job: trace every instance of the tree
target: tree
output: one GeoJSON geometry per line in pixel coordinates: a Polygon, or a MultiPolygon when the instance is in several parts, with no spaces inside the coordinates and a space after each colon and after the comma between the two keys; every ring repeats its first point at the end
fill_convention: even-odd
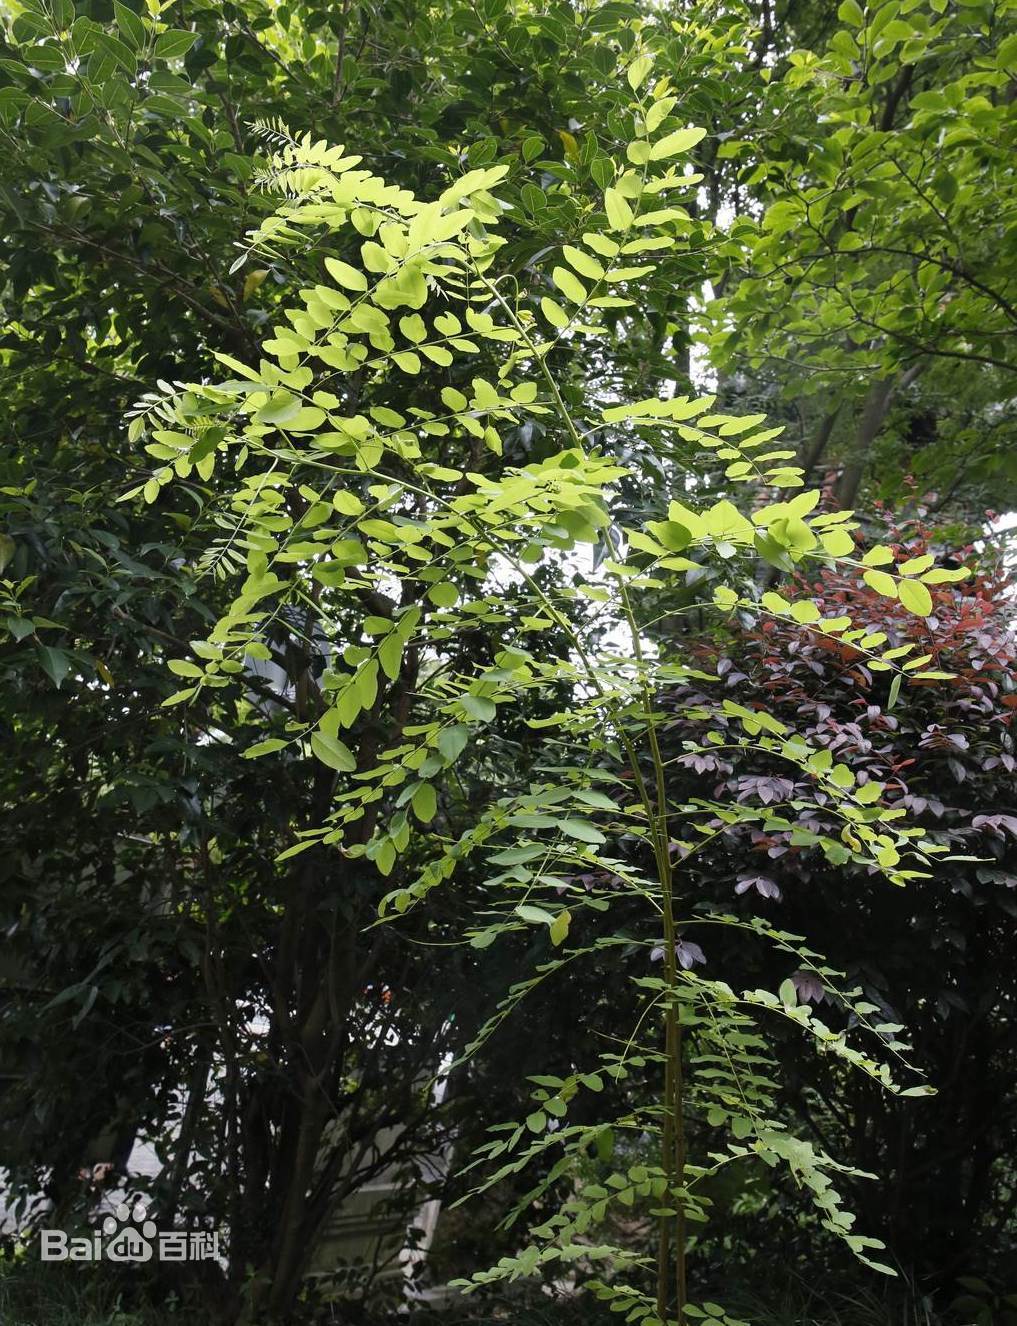
{"type": "Polygon", "coordinates": [[[1017,290],[1013,283],[1016,35],[1013,6],[879,3],[865,8],[850,1],[837,10],[841,25],[825,43],[792,51],[793,28],[780,55],[779,73],[762,99],[762,126],[722,142],[717,156],[735,165],[741,219],[725,252],[724,298],[711,308],[714,349],[722,365],[775,376],[783,394],[817,400],[800,453],[810,467],[840,460],[837,500],[850,507],[867,476],[896,398],[905,419],[933,410],[938,417],[933,436],[903,422],[879,472],[883,497],[899,498],[903,491],[890,475],[915,473],[923,491],[937,490],[941,503],[962,501],[975,518],[1009,488],[1012,466],[996,422],[1010,417],[1016,366],[1010,351],[1017,315],[1017,290]],[[817,122],[828,127],[821,146],[813,140],[817,122]],[[758,159],[759,132],[766,133],[767,155],[758,159]]]}
{"type": "MultiPolygon", "coordinates": [[[[510,1175],[563,1151],[535,1190],[538,1195],[585,1161],[588,1148],[612,1128],[644,1131],[654,1138],[659,1160],[580,1191],[530,1233],[527,1247],[467,1283],[467,1289],[579,1259],[606,1264],[596,1292],[647,1324],[693,1315],[686,1283],[687,1220],[704,1217],[696,1182],[710,1172],[688,1160],[685,1114],[702,1109],[711,1128],[730,1124],[733,1140],[718,1166],[749,1155],[748,1136],[767,1165],[785,1163],[813,1193],[824,1223],[864,1260],[873,1240],[853,1232],[830,1181],[834,1161],[776,1121],[769,1083],[753,1070],[761,1046],[754,1011],[777,1010],[888,1090],[900,1090],[889,1073],[799,1006],[792,989],[743,991],[697,976],[682,959],[679,927],[690,900],[675,893],[671,838],[676,815],[747,818],[740,809],[668,801],[654,692],[686,676],[684,663],[646,657],[632,597],[698,565],[683,553],[690,548],[722,565],[744,550],[790,567],[813,554],[828,563],[855,551],[842,514],[810,517],[818,491],[757,507],[751,520],[726,499],[697,511],[672,502],[664,518],[611,534],[610,488],[626,471],[583,441],[591,422],[569,410],[547,361],[563,337],[601,338],[601,310],[637,310],[637,283],[657,266],[644,255],[675,247],[691,223],[676,199],[697,179],[669,164],[700,141],[704,130],[677,124],[666,78],[642,94],[653,60],[641,52],[628,65],[630,140],[601,190],[573,195],[582,234],[550,272],[555,298],[499,269],[501,202],[492,192],[511,171],[507,163],[467,171],[426,202],[364,170],[343,149],[273,131],[277,147],[264,180],[285,201],[249,235],[241,262],[296,258],[307,274],[298,299],[264,341],[258,367],[218,352],[229,378],[150,393],[130,432],[162,465],[128,496],[154,503],[199,464],[234,465],[225,546],[247,551],[231,602],[191,655],[169,663],[185,684],[166,704],[206,703],[207,693],[242,687],[252,659],[267,658],[277,623],[299,617],[323,667],[312,703],[269,723],[247,708],[239,726],[251,728],[247,757],[285,762],[311,754],[328,770],[333,805],[280,859],[333,847],[367,883],[391,875],[401,856],[423,857],[419,875],[381,898],[381,915],[406,915],[480,851],[497,844],[494,922],[472,929],[477,948],[524,924],[546,927],[552,946],[564,947],[578,918],[610,907],[602,895],[555,905],[553,897],[570,887],[562,868],[612,871],[622,902],[649,902],[657,942],[664,974],[631,982],[647,994],[633,1034],[638,1063],[662,1066],[650,1102],[630,1116],[572,1127],[563,1122],[575,1094],[603,1086],[598,1071],[538,1081],[540,1108],[482,1151],[510,1175]],[[541,754],[555,778],[521,787],[513,777],[454,840],[428,826],[461,800],[456,777],[502,706],[565,680],[576,687],[564,710],[530,723],[557,733],[541,754]],[[602,1218],[612,1193],[630,1205],[639,1197],[660,1228],[652,1295],[623,1280],[646,1264],[637,1250],[575,1241],[602,1218]],[[584,599],[612,605],[632,649],[591,655],[580,624],[558,606],[584,599]],[[503,430],[543,419],[559,450],[525,466],[500,463],[503,430]],[[607,586],[561,572],[562,553],[605,540],[607,586]],[[612,837],[639,842],[645,862],[600,854],[609,837],[591,818],[603,810],[612,837]],[[416,383],[424,357],[459,373],[435,397],[416,383]],[[476,628],[495,633],[488,656],[463,658],[455,640],[476,628]],[[638,1027],[660,1005],[664,1044],[642,1044],[638,1027]],[[594,785],[631,779],[632,798],[609,797],[594,785]],[[558,631],[549,653],[530,647],[530,635],[558,631]],[[431,437],[447,438],[440,465],[427,452],[431,437]],[[496,458],[479,473],[476,442],[496,458]],[[598,758],[592,765],[575,752],[581,738],[598,758]],[[685,1027],[696,1051],[686,1064],[685,1027]],[[726,1056],[730,1070],[702,1067],[726,1056]]],[[[723,709],[743,724],[746,742],[798,764],[838,801],[848,843],[817,836],[832,863],[855,857],[903,882],[937,850],[853,788],[855,778],[767,714],[726,701],[723,709]]],[[[794,490],[802,481],[759,418],[710,414],[711,398],[626,401],[602,411],[603,420],[648,435],[672,426],[680,440],[727,460],[729,479],[794,490]]],[[[863,573],[913,612],[928,615],[930,584],[966,575],[929,569],[930,560],[863,573]]],[[[819,609],[766,594],[765,608],[868,653],[879,644],[844,616],[821,624],[819,609]]],[[[623,933],[593,929],[534,979],[585,953],[634,941],[623,933]]],[[[323,1142],[313,1118],[300,1189],[310,1181],[323,1142]]],[[[902,678],[941,679],[936,669],[904,673],[893,650],[873,662],[902,678]]],[[[264,1301],[270,1313],[289,1307],[273,1264],[264,1301]]],[[[521,982],[477,1040],[481,1044],[533,982],[521,982]]],[[[325,1098],[338,1087],[333,1060],[313,1064],[325,1098]]],[[[624,1080],[627,1055],[606,1054],[599,1070],[624,1080]]],[[[714,603],[726,612],[744,602],[732,587],[718,587],[714,603]]],[[[876,547],[862,565],[886,567],[895,558],[876,547]]],[[[784,949],[791,936],[749,925],[784,949]]]]}

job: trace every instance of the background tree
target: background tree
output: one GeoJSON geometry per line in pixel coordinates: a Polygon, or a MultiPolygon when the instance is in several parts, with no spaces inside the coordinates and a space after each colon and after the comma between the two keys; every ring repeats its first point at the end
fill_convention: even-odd
{"type": "Polygon", "coordinates": [[[811,48],[793,49],[800,30],[792,17],[775,48],[775,70],[744,133],[725,138],[716,155],[736,169],[724,196],[745,219],[724,251],[730,265],[721,275],[725,297],[711,308],[713,350],[726,369],[764,375],[788,399],[796,398],[803,432],[801,455],[808,467],[838,464],[837,499],[850,507],[870,473],[880,438],[879,492],[897,501],[904,495],[899,476],[911,473],[945,507],[957,503],[977,518],[987,505],[1009,503],[1012,464],[1002,440],[1010,417],[1016,366],[1012,352],[1017,302],[1013,280],[1015,87],[1017,36],[1013,6],[879,3],[864,7],[851,1],[837,8],[838,25],[811,48]],[[823,142],[815,142],[815,124],[824,125],[823,142]]]}

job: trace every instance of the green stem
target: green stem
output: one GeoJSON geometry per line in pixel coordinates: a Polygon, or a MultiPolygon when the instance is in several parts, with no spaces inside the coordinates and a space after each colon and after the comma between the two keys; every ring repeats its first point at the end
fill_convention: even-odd
{"type": "MultiPolygon", "coordinates": [[[[633,765],[633,774],[645,805],[652,831],[655,858],[661,887],[666,991],[665,1008],[665,1070],[661,1160],[667,1180],[666,1200],[671,1200],[672,1190],[683,1186],[686,1156],[683,1110],[684,1087],[682,1029],[679,1019],[678,996],[677,941],[666,793],[665,764],[659,742],[651,689],[647,681],[639,629],[624,580],[618,576],[620,595],[639,673],[647,736],[654,770],[655,793],[651,801],[631,747],[626,743],[633,765]]],[[[677,1200],[677,1217],[660,1217],[657,1262],[657,1316],[666,1321],[671,1279],[671,1224],[674,1219],[674,1271],[678,1324],[684,1326],[687,1295],[686,1258],[686,1219],[683,1201],[677,1200]]],[[[481,278],[533,353],[550,390],[557,411],[574,445],[582,447],[581,437],[547,365],[518,319],[495,285],[481,278]]]]}
{"type": "MultiPolygon", "coordinates": [[[[683,1116],[684,1092],[683,1041],[678,1004],[679,981],[676,948],[677,942],[664,761],[659,742],[652,692],[646,678],[640,632],[624,581],[619,582],[620,594],[639,671],[647,736],[654,770],[655,798],[655,856],[661,887],[666,992],[664,1025],[665,1055],[664,1108],[660,1158],[667,1180],[666,1202],[672,1200],[673,1189],[683,1187],[686,1149],[683,1116]]],[[[686,1220],[683,1200],[677,1199],[677,1217],[661,1216],[658,1234],[656,1304],[657,1316],[666,1321],[671,1286],[672,1244],[672,1219],[674,1223],[674,1273],[678,1323],[683,1324],[686,1299],[686,1220]]]]}

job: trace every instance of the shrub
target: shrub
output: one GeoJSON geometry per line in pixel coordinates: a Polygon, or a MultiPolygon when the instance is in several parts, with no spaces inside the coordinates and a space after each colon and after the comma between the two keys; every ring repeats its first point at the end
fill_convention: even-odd
{"type": "MultiPolygon", "coordinates": [[[[945,1285],[967,1270],[997,1266],[1013,1243],[1013,1215],[1008,1213],[1017,1130],[1017,984],[1011,959],[1017,904],[1017,809],[1014,792],[1015,651],[1012,571],[986,563],[969,581],[932,587],[933,615],[919,619],[866,584],[858,568],[827,568],[801,586],[826,617],[839,615],[850,598],[856,623],[869,625],[868,645],[888,649],[907,644],[932,657],[925,666],[953,673],[950,683],[913,681],[899,690],[848,641],[789,629],[785,622],[760,616],[732,618],[726,638],[699,647],[700,656],[742,700],[794,724],[804,738],[851,768],[859,784],[882,784],[884,800],[925,828],[928,840],[949,848],[949,864],[935,877],[893,889],[873,870],[846,861],[838,868],[812,844],[814,833],[848,836],[832,803],[795,808],[807,791],[800,772],[784,761],[741,750],[705,748],[694,725],[679,712],[669,728],[675,783],[721,800],[769,807],[773,816],[765,826],[734,826],[689,864],[710,906],[772,913],[779,925],[804,933],[859,986],[888,1029],[904,1024],[913,1042],[913,1058],[938,1093],[922,1102],[903,1102],[874,1090],[862,1076],[833,1072],[802,1055],[796,1038],[781,1042],[787,1102],[815,1137],[860,1168],[884,1176],[879,1184],[860,1184],[851,1195],[867,1226],[879,1229],[901,1267],[931,1286],[945,1285]]],[[[887,541],[901,560],[937,556],[933,533],[918,520],[888,530],[887,541]]],[[[789,961],[769,976],[795,981],[800,1000],[823,1005],[828,1020],[836,1003],[817,974],[801,971],[789,961]]],[[[707,970],[722,958],[722,943],[702,940],[707,970]]],[[[673,699],[678,712],[696,695],[686,691],[673,699]]],[[[804,1229],[787,1231],[801,1246],[804,1229]]]]}

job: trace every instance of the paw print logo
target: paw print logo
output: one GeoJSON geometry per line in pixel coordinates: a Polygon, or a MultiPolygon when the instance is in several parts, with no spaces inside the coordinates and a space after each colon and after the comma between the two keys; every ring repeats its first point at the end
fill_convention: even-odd
{"type": "Polygon", "coordinates": [[[147,1218],[147,1208],[140,1203],[131,1208],[127,1203],[119,1203],[114,1213],[103,1221],[103,1231],[109,1238],[104,1251],[107,1259],[117,1262],[137,1261],[142,1262],[150,1260],[154,1254],[154,1246],[152,1241],[156,1234],[156,1224],[147,1218]]]}

